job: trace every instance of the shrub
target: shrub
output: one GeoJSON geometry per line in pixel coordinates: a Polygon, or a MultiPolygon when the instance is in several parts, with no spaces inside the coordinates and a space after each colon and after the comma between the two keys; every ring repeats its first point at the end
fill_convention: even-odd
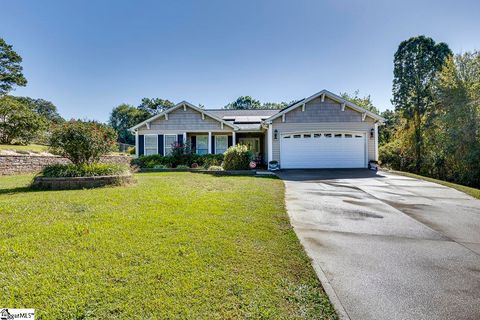
{"type": "Polygon", "coordinates": [[[253,153],[249,150],[247,146],[243,145],[237,145],[228,148],[224,155],[223,169],[227,170],[244,170],[249,169],[249,164],[253,157],[253,153]]]}
{"type": "Polygon", "coordinates": [[[210,166],[209,168],[208,166],[208,171],[223,171],[223,168],[220,166],[210,166]]]}
{"type": "Polygon", "coordinates": [[[101,156],[114,150],[116,146],[117,134],[111,127],[92,121],[71,120],[55,127],[52,132],[50,139],[50,148],[53,153],[66,157],[75,164],[90,164],[98,161],[101,156]]]}
{"type": "Polygon", "coordinates": [[[222,154],[209,154],[200,156],[201,158],[199,159],[200,163],[199,164],[206,168],[210,167],[211,166],[221,166],[224,158],[224,155],[222,154]]]}
{"type": "Polygon", "coordinates": [[[178,157],[180,156],[175,157],[170,155],[166,156],[159,155],[140,156],[139,158],[131,160],[133,165],[143,168],[152,168],[156,165],[163,165],[167,167],[178,167],[179,165],[183,165],[191,167],[195,162],[198,166],[202,166],[207,168],[212,165],[221,165],[223,158],[223,154],[209,154],[205,155],[189,154],[184,156],[178,157]]]}
{"type": "Polygon", "coordinates": [[[135,155],[136,151],[135,147],[128,147],[127,149],[127,153],[131,155],[135,155]]]}
{"type": "Polygon", "coordinates": [[[47,166],[42,170],[41,175],[45,177],[87,177],[98,176],[119,175],[123,175],[129,173],[129,169],[127,166],[118,164],[106,164],[94,163],[92,164],[81,164],[77,165],[73,164],[61,164],[51,165],[47,166]]]}
{"type": "Polygon", "coordinates": [[[189,169],[191,168],[187,165],[179,165],[175,168],[180,169],[189,169]]]}
{"type": "Polygon", "coordinates": [[[156,169],[165,169],[168,168],[164,165],[154,165],[153,168],[156,169]]]}

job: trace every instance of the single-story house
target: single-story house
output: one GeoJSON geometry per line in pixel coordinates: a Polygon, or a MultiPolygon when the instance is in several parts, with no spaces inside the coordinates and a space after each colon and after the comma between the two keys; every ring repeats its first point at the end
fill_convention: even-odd
{"type": "Polygon", "coordinates": [[[246,144],[261,162],[278,161],[282,169],[301,168],[366,168],[370,160],[378,160],[378,125],[383,123],[383,118],[352,103],[326,90],[322,90],[314,95],[300,100],[280,110],[256,110],[203,109],[185,101],[136,125],[130,129],[136,136],[136,156],[157,154],[168,155],[172,149],[172,144],[188,142],[195,153],[202,154],[217,154],[225,152],[228,147],[237,144],[246,144]]]}

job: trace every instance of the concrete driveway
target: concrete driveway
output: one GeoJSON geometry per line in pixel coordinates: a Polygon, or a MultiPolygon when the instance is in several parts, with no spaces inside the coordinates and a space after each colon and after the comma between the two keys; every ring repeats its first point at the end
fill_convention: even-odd
{"type": "Polygon", "coordinates": [[[377,173],[367,170],[291,170],[278,173],[286,185],[286,202],[292,225],[310,257],[319,277],[341,316],[352,319],[473,319],[480,319],[480,201],[458,191],[433,183],[382,172],[377,173]]]}

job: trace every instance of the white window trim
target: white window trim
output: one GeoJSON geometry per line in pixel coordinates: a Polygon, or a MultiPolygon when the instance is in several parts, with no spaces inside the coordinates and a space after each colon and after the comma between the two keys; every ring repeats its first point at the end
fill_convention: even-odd
{"type": "Polygon", "coordinates": [[[228,135],[216,135],[214,136],[215,144],[215,154],[223,154],[223,151],[222,153],[218,153],[217,150],[217,137],[225,137],[226,139],[225,152],[228,148],[228,135]]]}
{"type": "Polygon", "coordinates": [[[164,134],[164,138],[163,149],[164,147],[163,154],[165,156],[167,156],[167,144],[166,142],[167,136],[173,136],[175,137],[175,141],[179,140],[178,139],[178,135],[176,134],[164,134]]]}
{"type": "Polygon", "coordinates": [[[146,146],[146,137],[148,136],[152,136],[156,137],[156,143],[155,150],[156,150],[154,154],[158,154],[159,153],[158,146],[158,135],[154,134],[144,134],[144,144],[143,148],[144,146],[143,154],[146,155],[147,155],[146,152],[147,147],[146,146]]]}

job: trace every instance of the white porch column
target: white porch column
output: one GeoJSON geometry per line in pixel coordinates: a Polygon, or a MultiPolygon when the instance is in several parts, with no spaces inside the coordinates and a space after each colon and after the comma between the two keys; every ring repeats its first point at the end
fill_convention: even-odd
{"type": "Polygon", "coordinates": [[[210,130],[208,133],[208,154],[211,154],[212,152],[212,134],[210,130]]]}
{"type": "Polygon", "coordinates": [[[232,133],[232,146],[235,146],[236,144],[236,133],[234,130],[232,133]]]}
{"type": "Polygon", "coordinates": [[[135,133],[135,155],[138,159],[139,155],[139,139],[138,130],[136,130],[135,133]]]}
{"type": "Polygon", "coordinates": [[[186,145],[187,143],[187,134],[185,131],[183,134],[183,144],[186,145]]]}
{"type": "Polygon", "coordinates": [[[273,160],[273,130],[271,122],[268,126],[268,132],[267,130],[268,138],[268,153],[267,157],[268,161],[269,162],[273,160]]]}
{"type": "Polygon", "coordinates": [[[375,157],[375,161],[378,161],[378,123],[375,123],[374,128],[374,139],[375,157]]]}

